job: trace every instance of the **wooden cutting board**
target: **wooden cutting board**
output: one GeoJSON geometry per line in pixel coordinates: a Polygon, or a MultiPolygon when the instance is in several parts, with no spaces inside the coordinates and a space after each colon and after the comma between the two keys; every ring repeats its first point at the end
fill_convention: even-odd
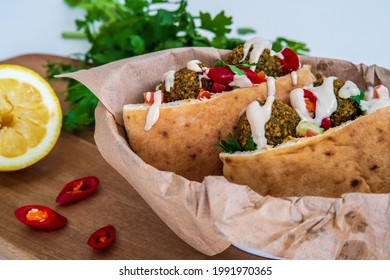
{"type": "MultiPolygon", "coordinates": [[[[101,156],[93,140],[93,127],[88,127],[74,134],[62,133],[53,150],[43,159],[37,163],[23,170],[10,172],[0,172],[0,259],[71,259],[75,260],[88,259],[196,259],[262,259],[262,258],[246,253],[232,246],[217,256],[207,256],[195,250],[175,235],[160,219],[151,209],[126,180],[121,177],[101,156]],[[68,218],[68,223],[66,227],[57,231],[43,232],[31,229],[19,222],[13,214],[14,210],[21,206],[30,204],[40,204],[48,206],[68,218]],[[68,182],[78,178],[91,175],[97,176],[101,183],[98,190],[94,195],[87,199],[68,206],[57,206],[55,200],[59,192],[64,186],[68,182]],[[115,225],[117,232],[117,238],[111,247],[101,251],[95,250],[87,246],[87,240],[90,234],[97,229],[108,224],[115,225]]],[[[46,78],[46,66],[48,61],[66,61],[76,63],[78,62],[57,56],[38,54],[32,54],[15,57],[0,63],[16,64],[25,66],[39,73],[46,78]]],[[[56,81],[53,86],[57,93],[62,91],[66,86],[65,81],[56,81]]],[[[64,101],[64,96],[59,95],[63,110],[67,110],[67,105],[64,101]]]]}

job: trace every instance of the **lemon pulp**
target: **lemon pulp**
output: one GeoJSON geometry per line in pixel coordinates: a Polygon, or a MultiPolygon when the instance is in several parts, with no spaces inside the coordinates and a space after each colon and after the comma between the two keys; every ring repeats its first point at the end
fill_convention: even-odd
{"type": "Polygon", "coordinates": [[[57,98],[53,90],[47,82],[36,73],[26,68],[13,65],[0,65],[0,170],[16,170],[29,166],[44,157],[51,150],[58,138],[60,131],[62,116],[61,109],[57,98]]]}

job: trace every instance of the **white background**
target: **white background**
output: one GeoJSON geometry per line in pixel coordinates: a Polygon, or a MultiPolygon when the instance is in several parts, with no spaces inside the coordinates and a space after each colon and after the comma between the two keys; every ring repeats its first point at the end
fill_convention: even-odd
{"type": "MultiPolygon", "coordinates": [[[[215,15],[224,9],[225,14],[233,17],[233,31],[238,27],[250,27],[258,31],[255,35],[265,37],[272,40],[280,36],[306,42],[311,50],[310,54],[315,56],[345,59],[355,63],[374,64],[385,67],[390,69],[390,1],[384,0],[329,0],[325,1],[299,0],[292,1],[286,0],[273,1],[257,0],[189,0],[189,11],[196,16],[201,10],[215,15]]],[[[40,53],[62,55],[66,56],[76,53],[82,53],[88,51],[89,45],[86,41],[63,39],[60,33],[64,31],[75,31],[75,19],[84,16],[82,11],[68,7],[63,0],[0,0],[0,60],[27,53],[40,53]]]]}

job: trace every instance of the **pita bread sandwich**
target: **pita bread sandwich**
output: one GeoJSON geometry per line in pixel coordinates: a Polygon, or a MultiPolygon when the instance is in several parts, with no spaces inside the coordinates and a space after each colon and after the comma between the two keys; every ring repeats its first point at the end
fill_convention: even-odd
{"type": "Polygon", "coordinates": [[[388,173],[390,165],[390,101],[388,89],[382,85],[371,87],[365,91],[361,90],[351,81],[343,81],[335,77],[322,77],[310,85],[292,90],[290,96],[290,105],[277,100],[273,95],[268,96],[266,101],[252,101],[240,118],[235,133],[229,135],[229,140],[222,140],[219,145],[224,151],[220,155],[223,165],[223,174],[229,181],[247,186],[264,196],[268,195],[277,197],[308,196],[340,197],[344,193],[353,192],[376,193],[390,193],[390,177],[388,173]]]}
{"type": "Polygon", "coordinates": [[[276,92],[276,98],[285,102],[289,101],[290,90],[315,81],[310,66],[301,66],[298,56],[291,50],[286,48],[279,53],[272,52],[270,42],[262,38],[254,38],[230,52],[225,61],[217,60],[215,65],[209,66],[197,60],[190,60],[183,68],[162,73],[161,83],[153,90],[143,93],[145,102],[141,104],[126,104],[123,108],[123,118],[130,146],[145,162],[160,170],[173,172],[194,181],[202,181],[206,175],[222,175],[222,163],[219,159],[219,149],[216,145],[222,137],[230,131],[234,130],[240,115],[253,100],[264,99],[272,92],[276,92]]]}

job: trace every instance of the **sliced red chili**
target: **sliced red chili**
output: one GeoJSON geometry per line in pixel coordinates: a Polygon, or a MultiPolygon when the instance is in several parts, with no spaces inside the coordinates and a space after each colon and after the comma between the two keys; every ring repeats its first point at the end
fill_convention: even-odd
{"type": "Polygon", "coordinates": [[[46,206],[40,205],[28,205],[19,208],[15,210],[14,214],[19,221],[26,225],[36,229],[41,230],[47,231],[59,229],[63,227],[67,224],[67,219],[53,210],[46,206]]]}
{"type": "Polygon", "coordinates": [[[110,225],[101,228],[92,233],[89,238],[87,242],[87,244],[91,247],[95,249],[102,249],[107,247],[110,246],[115,239],[115,234],[116,232],[114,226],[110,225]]]}
{"type": "Polygon", "coordinates": [[[70,182],[66,184],[57,197],[55,201],[59,204],[65,204],[78,201],[84,199],[88,197],[96,190],[100,183],[98,178],[94,176],[87,176],[89,177],[80,178],[70,182]]]}
{"type": "Polygon", "coordinates": [[[284,48],[281,52],[281,53],[283,56],[282,62],[284,67],[284,73],[287,74],[291,73],[292,71],[296,71],[300,66],[299,58],[297,54],[292,50],[289,48],[284,48]]]}

